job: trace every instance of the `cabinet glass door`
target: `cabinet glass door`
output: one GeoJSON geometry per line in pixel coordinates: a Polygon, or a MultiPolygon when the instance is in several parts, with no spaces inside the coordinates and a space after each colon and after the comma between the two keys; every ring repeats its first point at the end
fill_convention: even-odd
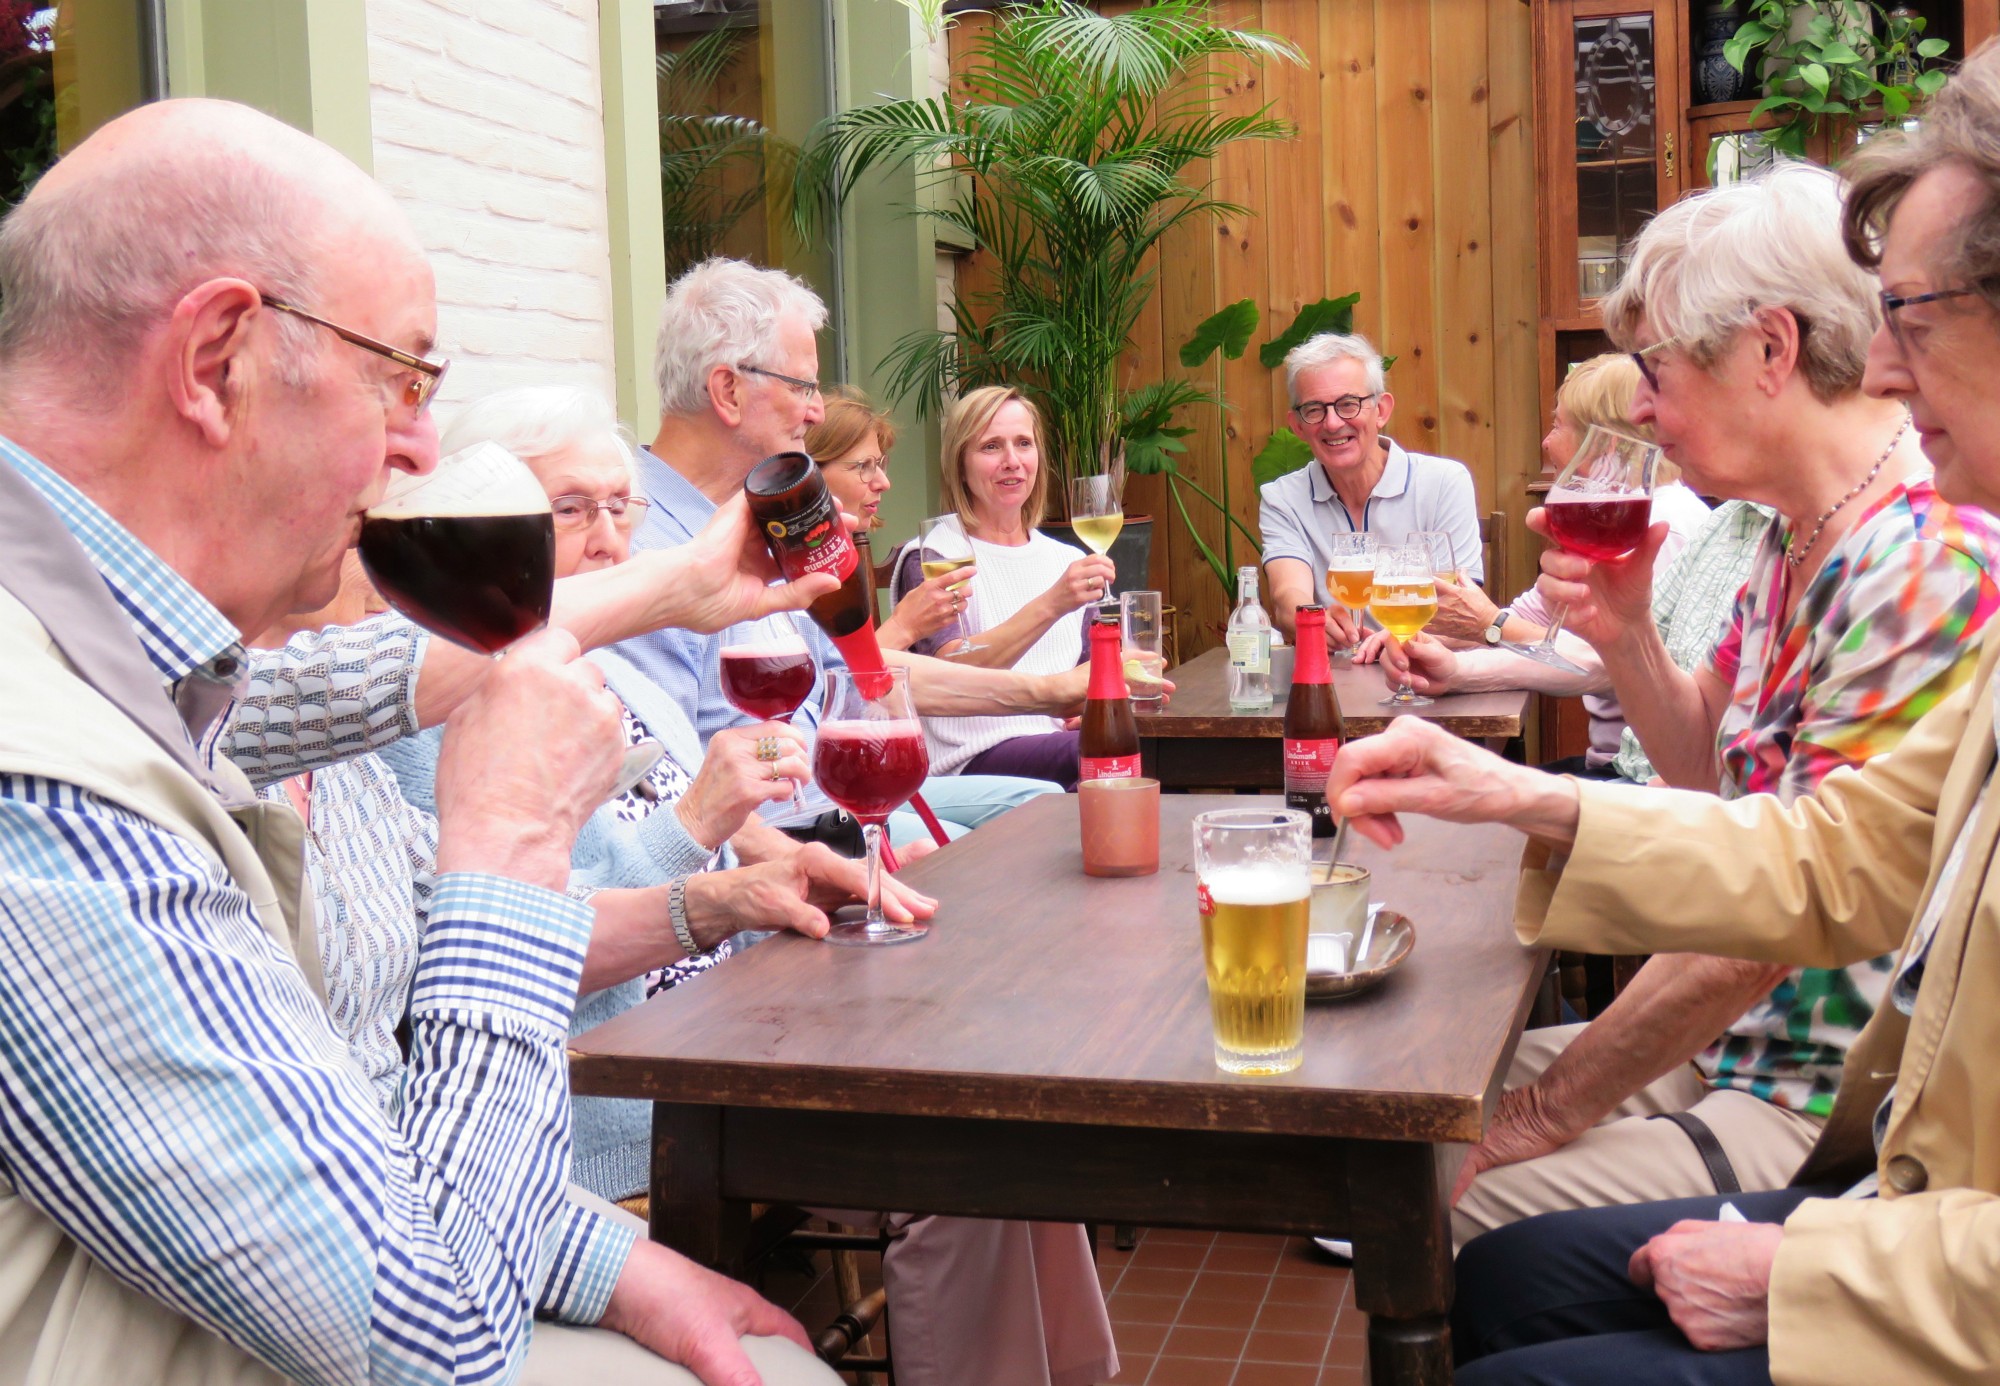
{"type": "Polygon", "coordinates": [[[1620,251],[1659,208],[1658,152],[1660,136],[1657,37],[1654,13],[1646,12],[1572,19],[1571,25],[1574,89],[1577,296],[1581,303],[1604,296],[1617,284],[1623,269],[1620,251]]]}

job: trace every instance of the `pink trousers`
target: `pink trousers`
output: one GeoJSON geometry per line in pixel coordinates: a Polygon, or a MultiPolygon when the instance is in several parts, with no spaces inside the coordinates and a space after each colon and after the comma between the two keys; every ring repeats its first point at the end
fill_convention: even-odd
{"type": "Polygon", "coordinates": [[[884,1256],[884,1282],[889,1298],[889,1341],[898,1386],[1092,1386],[1117,1374],[1118,1364],[1112,1330],[1085,1229],[1081,1225],[830,1211],[824,1215],[854,1226],[886,1226],[897,1234],[884,1256]]]}

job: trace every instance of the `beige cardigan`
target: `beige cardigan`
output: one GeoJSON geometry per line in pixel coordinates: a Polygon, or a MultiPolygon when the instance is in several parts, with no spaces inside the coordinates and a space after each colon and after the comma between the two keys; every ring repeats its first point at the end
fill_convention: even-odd
{"type": "MultiPolygon", "coordinates": [[[[1797,1182],[1849,1177],[1875,1164],[1881,1174],[1882,1199],[1807,1201],[1788,1219],[1771,1286],[1771,1360],[1775,1382],[1836,1386],[1900,1381],[2000,1381],[2000,880],[1993,854],[2000,839],[2000,793],[1988,797],[1936,931],[1912,1017],[1882,1005],[1850,1054],[1836,1107],[1797,1182]],[[1896,1097],[1879,1155],[1872,1149],[1871,1118],[1893,1082],[1896,1097]]],[[[1973,682],[1925,717],[1894,752],[1828,776],[1816,794],[1786,808],[1763,794],[1727,803],[1705,794],[1583,784],[1579,834],[1566,866],[1524,872],[1516,925],[1524,943],[1615,953],[1693,951],[1812,967],[1839,967],[1902,945],[1996,760],[1990,700],[2000,641],[1989,641],[1973,682]]]]}

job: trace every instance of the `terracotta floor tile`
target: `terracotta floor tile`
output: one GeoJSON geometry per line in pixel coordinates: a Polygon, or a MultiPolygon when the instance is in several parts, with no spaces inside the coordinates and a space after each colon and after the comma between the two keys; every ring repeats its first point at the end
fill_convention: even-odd
{"type": "Polygon", "coordinates": [[[1205,1296],[1196,1291],[1190,1293],[1176,1322],[1182,1325],[1223,1328],[1245,1331],[1250,1330],[1257,1317],[1260,1302],[1253,1299],[1224,1299],[1205,1296]]]}
{"type": "Polygon", "coordinates": [[[1181,1359],[1164,1357],[1157,1360],[1147,1380],[1149,1386],[1228,1386],[1236,1368],[1234,1360],[1181,1359]]]}
{"type": "Polygon", "coordinates": [[[1192,1270],[1201,1267],[1210,1252],[1209,1246],[1205,1244],[1160,1241],[1149,1238],[1140,1243],[1132,1258],[1132,1265],[1137,1268],[1171,1268],[1192,1270]]]}
{"type": "MultiPolygon", "coordinates": [[[[1271,1277],[1238,1273],[1204,1271],[1194,1282],[1190,1293],[1207,1299],[1229,1299],[1261,1302],[1265,1297],[1266,1290],[1273,1285],[1271,1277]]],[[[1317,1288],[1316,1282],[1295,1282],[1295,1284],[1317,1288]]]]}
{"type": "Polygon", "coordinates": [[[1184,1296],[1197,1279],[1198,1272],[1184,1268],[1172,1269],[1156,1267],[1134,1266],[1127,1269],[1119,1280],[1118,1293],[1184,1296]]]}
{"type": "MultiPolygon", "coordinates": [[[[1216,1240],[1218,1234],[1197,1230],[1168,1228],[1164,1229],[1144,1229],[1141,1233],[1141,1241],[1152,1241],[1162,1243],[1174,1243],[1209,1246],[1216,1240]]],[[[1219,1234],[1225,1236],[1233,1234],[1219,1234]]]]}
{"type": "Polygon", "coordinates": [[[1360,1368],[1340,1367],[1342,1368],[1322,1368],[1318,1378],[1318,1386],[1363,1386],[1366,1379],[1365,1371],[1360,1368]]]}
{"type": "Polygon", "coordinates": [[[1284,1364],[1246,1361],[1239,1365],[1232,1386],[1317,1386],[1321,1369],[1315,1365],[1284,1364]]]}
{"type": "Polygon", "coordinates": [[[1169,1331],[1167,1323],[1126,1322],[1114,1324],[1114,1338],[1121,1360],[1129,1355],[1151,1357],[1159,1353],[1169,1331]]]}
{"type": "Polygon", "coordinates": [[[1215,1246],[1237,1247],[1275,1245],[1282,1245],[1287,1239],[1283,1237],[1267,1234],[1232,1232],[1215,1233],[1215,1246]]]}
{"type": "Polygon", "coordinates": [[[1173,1324],[1182,1304],[1182,1297],[1142,1295],[1122,1292],[1112,1296],[1108,1301],[1109,1316],[1114,1325],[1126,1323],[1145,1323],[1167,1325],[1173,1324]]]}
{"type": "Polygon", "coordinates": [[[1361,1334],[1336,1334],[1330,1341],[1323,1365],[1330,1367],[1363,1368],[1366,1364],[1366,1337],[1361,1334]]]}
{"type": "Polygon", "coordinates": [[[1340,1305],[1346,1286],[1344,1280],[1335,1280],[1278,1275],[1270,1279],[1268,1302],[1312,1304],[1332,1308],[1340,1305]]]}
{"type": "Polygon", "coordinates": [[[1261,1274],[1270,1274],[1278,1269],[1282,1253],[1274,1241],[1267,1240],[1263,1246],[1217,1246],[1209,1251],[1203,1270],[1230,1271],[1261,1274]]]}
{"type": "Polygon", "coordinates": [[[1176,1326],[1170,1332],[1162,1351],[1162,1358],[1195,1358],[1226,1359],[1232,1363],[1239,1359],[1247,1337],[1246,1330],[1187,1326],[1176,1326]]]}
{"type": "Polygon", "coordinates": [[[1098,1386],[1139,1386],[1144,1383],[1153,1368],[1155,1360],[1152,1356],[1134,1357],[1120,1351],[1120,1372],[1098,1386]]]}
{"type": "Polygon", "coordinates": [[[1325,1334],[1280,1332],[1260,1330],[1252,1333],[1244,1351],[1244,1360],[1251,1361],[1320,1365],[1326,1353],[1329,1338],[1325,1334]]]}
{"type": "Polygon", "coordinates": [[[1278,1274],[1295,1277],[1316,1278],[1345,1278],[1351,1275],[1351,1267],[1338,1265],[1319,1256],[1317,1252],[1302,1252],[1282,1254],[1275,1268],[1278,1274]]]}
{"type": "Polygon", "coordinates": [[[1329,1337],[1335,1330],[1339,1318],[1337,1308],[1323,1305],[1266,1301],[1255,1324],[1258,1329],[1291,1333],[1317,1333],[1329,1337]]]}
{"type": "Polygon", "coordinates": [[[1115,1268],[1100,1264],[1097,1268],[1097,1274],[1101,1289],[1107,1295],[1113,1292],[1122,1273],[1123,1267],[1115,1268]]]}

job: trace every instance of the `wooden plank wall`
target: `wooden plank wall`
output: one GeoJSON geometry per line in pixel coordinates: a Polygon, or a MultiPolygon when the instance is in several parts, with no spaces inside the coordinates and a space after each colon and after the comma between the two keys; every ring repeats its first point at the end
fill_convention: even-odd
{"type": "MultiPolygon", "coordinates": [[[[1282,33],[1306,54],[1307,66],[1271,65],[1231,84],[1227,104],[1247,111],[1269,102],[1299,129],[1296,139],[1228,150],[1213,171],[1219,195],[1255,213],[1184,231],[1163,246],[1156,302],[1143,319],[1127,365],[1134,384],[1178,368],[1176,352],[1198,322],[1225,303],[1257,298],[1273,336],[1305,302],[1361,290],[1357,327],[1398,359],[1389,377],[1397,405],[1390,432],[1407,447],[1462,459],[1475,477],[1482,512],[1502,509],[1508,515],[1510,568],[1500,585],[1509,595],[1532,579],[1535,546],[1520,522],[1528,507],[1524,484],[1537,474],[1535,207],[1529,9],[1524,0],[1221,0],[1216,10],[1231,23],[1282,33]]],[[[1187,465],[1213,490],[1227,465],[1237,509],[1255,529],[1251,460],[1286,412],[1282,373],[1262,370],[1253,346],[1229,371],[1226,450],[1212,410],[1197,420],[1187,465]]],[[[1135,477],[1126,510],[1157,516],[1153,580],[1180,610],[1183,658],[1215,644],[1229,604],[1166,507],[1159,484],[1135,477]]],[[[952,38],[959,54],[985,17],[968,15],[952,38]]],[[[962,263],[961,290],[976,289],[981,273],[977,254],[962,263]]],[[[1219,523],[1203,523],[1204,538],[1217,542],[1219,523]]]]}

